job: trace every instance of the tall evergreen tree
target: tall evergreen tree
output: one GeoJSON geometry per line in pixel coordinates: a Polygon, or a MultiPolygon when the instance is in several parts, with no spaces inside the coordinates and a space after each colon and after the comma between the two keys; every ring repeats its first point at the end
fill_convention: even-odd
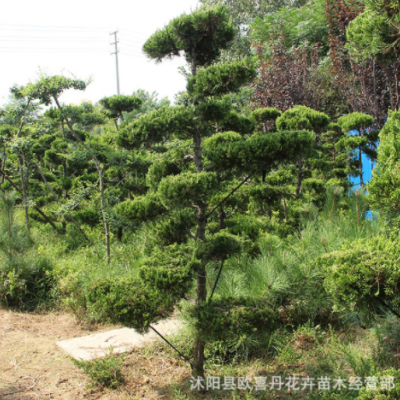
{"type": "MultiPolygon", "coordinates": [[[[130,323],[141,329],[147,328],[150,323],[168,310],[187,293],[191,275],[197,277],[196,297],[196,310],[200,310],[211,302],[207,297],[207,263],[213,259],[221,261],[240,250],[240,239],[222,229],[224,221],[224,211],[220,208],[224,199],[218,192],[226,192],[228,198],[235,188],[233,177],[239,178],[238,184],[246,176],[268,171],[280,162],[292,160],[304,151],[309,150],[315,137],[307,131],[273,133],[252,139],[249,135],[253,132],[254,123],[233,110],[227,94],[236,91],[255,76],[254,66],[247,60],[226,64],[212,64],[222,49],[226,47],[234,36],[234,30],[223,5],[203,7],[188,15],[184,14],[171,22],[162,30],[156,32],[144,45],[144,52],[157,61],[179,55],[180,50],[191,65],[192,76],[188,78],[187,90],[190,102],[188,107],[172,107],[159,109],[129,124],[119,131],[118,143],[127,149],[157,148],[159,144],[169,143],[174,139],[184,140],[180,145],[174,146],[158,159],[149,170],[147,180],[150,190],[146,195],[121,204],[116,208],[119,215],[136,221],[158,219],[157,236],[169,237],[166,243],[176,243],[162,249],[162,256],[151,257],[142,270],[141,279],[135,283],[149,300],[142,314],[133,313],[130,323]],[[216,232],[209,228],[212,210],[218,207],[220,211],[220,229],[216,232]],[[187,261],[176,253],[179,242],[183,246],[187,261]],[[191,257],[187,258],[188,238],[193,239],[191,257]],[[160,290],[160,299],[156,302],[152,301],[155,290],[160,290]]],[[[193,376],[204,376],[204,334],[199,331],[195,341],[193,363],[193,376]]],[[[115,309],[110,304],[108,308],[110,317],[115,309]]],[[[151,254],[157,254],[157,246],[151,254]]],[[[137,303],[138,308],[145,306],[137,303]]]]}

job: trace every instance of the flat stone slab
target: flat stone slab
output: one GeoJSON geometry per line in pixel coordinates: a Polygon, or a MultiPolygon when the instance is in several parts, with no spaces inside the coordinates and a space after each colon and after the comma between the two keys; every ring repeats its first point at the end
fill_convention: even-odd
{"type": "MultiPolygon", "coordinates": [[[[127,328],[122,328],[87,336],[56,342],[58,346],[75,359],[89,360],[102,357],[110,353],[110,346],[112,346],[112,353],[119,354],[131,350],[136,347],[142,347],[158,339],[162,340],[155,332],[150,329],[147,333],[143,334],[138,333],[135,329],[127,328]]],[[[178,317],[172,317],[151,325],[163,336],[176,332],[181,327],[181,323],[178,317]]]]}

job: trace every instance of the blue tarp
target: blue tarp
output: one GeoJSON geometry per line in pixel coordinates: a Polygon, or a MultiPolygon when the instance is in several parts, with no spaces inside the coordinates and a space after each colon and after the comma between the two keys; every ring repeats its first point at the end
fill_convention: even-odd
{"type": "MultiPolygon", "coordinates": [[[[366,154],[362,152],[361,158],[362,162],[363,176],[363,181],[366,185],[370,180],[372,176],[372,172],[376,162],[369,159],[366,154]]],[[[358,176],[356,177],[349,175],[349,180],[352,184],[352,190],[356,191],[361,186],[360,181],[360,177],[358,176]]],[[[373,212],[369,211],[365,214],[367,219],[372,219],[372,213],[373,212]]],[[[357,130],[349,131],[349,135],[359,135],[357,130]]],[[[355,156],[358,161],[358,154],[355,156]]],[[[376,146],[378,146],[378,142],[376,142],[376,146]]]]}
{"type": "MultiPolygon", "coordinates": [[[[372,171],[376,163],[370,160],[365,153],[362,152],[362,156],[361,157],[362,161],[363,175],[363,180],[364,184],[368,183],[370,180],[372,176],[372,171]]],[[[349,180],[353,185],[354,190],[355,190],[360,187],[360,177],[349,176],[349,180]]],[[[358,135],[358,131],[357,130],[353,130],[349,132],[349,135],[354,136],[358,135]]],[[[358,151],[355,157],[358,161],[358,151]]],[[[378,142],[376,142],[375,145],[378,146],[378,142]]]]}

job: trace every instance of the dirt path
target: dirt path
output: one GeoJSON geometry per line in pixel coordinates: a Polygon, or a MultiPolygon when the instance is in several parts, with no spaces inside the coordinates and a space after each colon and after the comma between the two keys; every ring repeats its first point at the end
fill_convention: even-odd
{"type": "Polygon", "coordinates": [[[0,400],[35,399],[103,399],[170,399],[169,389],[174,382],[181,382],[189,377],[189,372],[187,366],[176,361],[162,352],[154,352],[147,354],[146,349],[134,351],[125,358],[122,372],[126,379],[125,385],[118,391],[104,391],[96,389],[88,389],[90,381],[86,374],[74,365],[69,358],[55,343],[62,340],[119,328],[111,325],[101,325],[85,327],[77,323],[72,315],[64,314],[51,314],[41,315],[11,312],[0,308],[0,400]]]}
{"type": "MultiPolygon", "coordinates": [[[[0,310],[0,399],[26,399],[51,398],[76,399],[84,395],[84,389],[88,382],[85,373],[74,366],[66,354],[61,351],[55,344],[56,341],[93,333],[75,322],[73,316],[62,314],[55,314],[39,315],[9,312],[5,310],[0,310]]],[[[113,329],[115,327],[93,326],[94,331],[113,329]]]]}

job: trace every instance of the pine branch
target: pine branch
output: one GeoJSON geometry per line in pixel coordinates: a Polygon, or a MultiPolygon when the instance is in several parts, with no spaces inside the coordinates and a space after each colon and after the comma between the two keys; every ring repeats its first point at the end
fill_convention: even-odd
{"type": "MultiPolygon", "coordinates": [[[[53,222],[40,208],[35,205],[34,204],[34,209],[55,229],[59,234],[60,232],[56,226],[53,222]]],[[[22,194],[22,190],[8,177],[4,171],[0,169],[0,172],[19,193],[22,194]]]]}
{"type": "MultiPolygon", "coordinates": [[[[31,161],[33,165],[37,168],[39,173],[41,176],[43,181],[46,185],[49,190],[52,194],[53,196],[59,204],[62,204],[59,198],[48,183],[44,175],[39,166],[36,162],[32,161],[31,161]]],[[[87,236],[81,228],[77,222],[71,214],[72,213],[67,212],[68,215],[74,224],[90,244],[93,245],[93,243],[87,236]]]]}

